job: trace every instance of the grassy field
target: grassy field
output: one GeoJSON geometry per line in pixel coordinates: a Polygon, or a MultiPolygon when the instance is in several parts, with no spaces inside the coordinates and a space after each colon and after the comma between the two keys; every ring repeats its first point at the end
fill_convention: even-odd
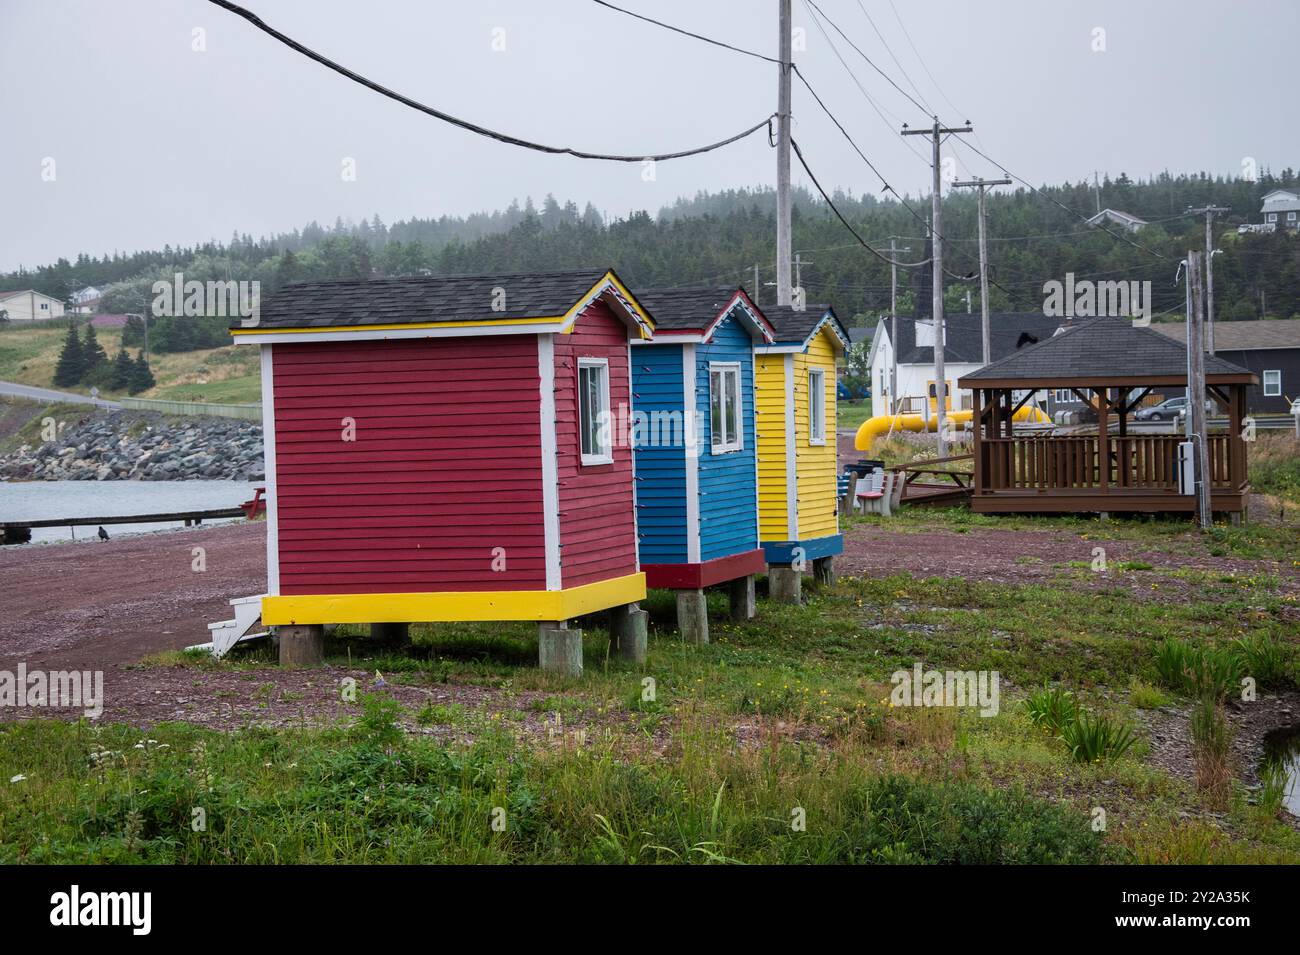
{"type": "MultiPolygon", "coordinates": [[[[1294,688],[1297,674],[1293,594],[1277,576],[1133,567],[1115,572],[1196,577],[1192,599],[1163,599],[1156,588],[1095,587],[1089,569],[1062,563],[1049,579],[1028,585],[975,583],[956,577],[844,578],[795,607],[762,600],[755,621],[729,622],[723,595],[710,593],[712,644],[686,646],[674,632],[672,594],[652,592],[650,653],[643,667],[611,659],[601,620],[583,620],[587,673],[575,680],[536,671],[536,634],[529,625],[424,625],[415,627],[412,653],[378,655],[359,627],[334,632],[320,680],[336,682],[344,666],[375,674],[325,725],[216,732],[180,722],[140,729],[45,721],[5,725],[0,735],[0,862],[801,862],[905,863],[916,862],[1300,862],[1300,831],[1280,817],[1275,802],[1237,781],[1217,797],[1155,760],[1145,716],[1186,723],[1190,701],[1162,670],[1161,649],[1171,639],[1228,655],[1247,645],[1268,650],[1270,691],[1294,688]],[[920,661],[926,668],[999,671],[1002,696],[997,715],[981,716],[972,708],[892,706],[890,674],[920,661]],[[1129,749],[1094,755],[1076,727],[1046,729],[1039,707],[1044,685],[1063,691],[1088,720],[1134,733],[1129,749]],[[464,694],[467,701],[405,706],[388,695],[398,683],[464,694]]],[[[280,695],[265,650],[223,664],[177,653],[154,660],[148,666],[189,668],[196,678],[213,669],[242,671],[250,694],[280,695]]],[[[1198,547],[1189,531],[1112,522],[1165,548],[1198,547]]],[[[1268,531],[1244,528],[1239,550],[1268,554],[1275,546],[1268,531]]],[[[909,516],[910,528],[952,529],[954,517],[909,516]]]]}
{"type": "MultiPolygon", "coordinates": [[[[149,359],[158,385],[138,397],[230,403],[252,403],[260,400],[260,379],[257,350],[250,347],[237,348],[233,345],[221,348],[172,354],[155,352],[149,359]]],[[[50,389],[61,348],[66,336],[66,321],[57,321],[26,325],[0,326],[0,379],[50,389]]],[[[111,359],[120,348],[122,328],[97,328],[96,333],[101,345],[111,359]]],[[[88,387],[75,386],[67,390],[87,394],[88,387]]],[[[105,397],[120,397],[116,393],[104,392],[105,397]]]]}
{"type": "Polygon", "coordinates": [[[837,403],[837,419],[836,426],[838,431],[856,431],[867,419],[873,415],[873,404],[871,399],[861,402],[849,402],[841,401],[837,403]]]}

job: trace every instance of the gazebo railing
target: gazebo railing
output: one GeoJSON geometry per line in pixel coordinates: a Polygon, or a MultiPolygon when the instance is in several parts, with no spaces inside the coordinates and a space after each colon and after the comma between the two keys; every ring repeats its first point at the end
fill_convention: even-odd
{"type": "MultiPolygon", "coordinates": [[[[1100,435],[1093,435],[986,437],[979,441],[982,475],[978,490],[995,492],[1001,490],[1126,490],[1176,494],[1180,492],[1178,468],[1179,444],[1185,439],[1180,435],[1109,435],[1107,459],[1103,473],[1100,435]]],[[[1211,434],[1208,441],[1212,487],[1232,488],[1229,434],[1211,434]]]]}

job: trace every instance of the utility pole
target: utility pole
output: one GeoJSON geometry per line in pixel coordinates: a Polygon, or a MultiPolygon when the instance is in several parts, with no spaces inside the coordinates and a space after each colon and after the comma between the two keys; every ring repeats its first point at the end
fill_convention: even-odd
{"type": "Polygon", "coordinates": [[[815,264],[811,262],[804,262],[801,258],[801,253],[795,252],[794,256],[795,272],[795,279],[794,288],[801,290],[803,289],[801,277],[801,268],[802,264],[815,264]]]}
{"type": "Polygon", "coordinates": [[[791,91],[792,33],[791,0],[779,0],[779,77],[777,129],[777,208],[776,269],[777,305],[790,306],[791,300],[792,207],[790,169],[791,137],[791,91]]]}
{"type": "Polygon", "coordinates": [[[986,233],[986,189],[991,186],[1012,184],[1011,179],[985,180],[981,177],[974,180],[953,182],[953,187],[973,187],[978,189],[978,222],[981,310],[982,354],[983,364],[987,365],[992,361],[990,316],[989,307],[987,238],[986,233]]]}
{"type": "Polygon", "coordinates": [[[1094,182],[1096,206],[1096,211],[1098,215],[1101,213],[1100,190],[1098,172],[1094,169],[1094,182]]]}
{"type": "Polygon", "coordinates": [[[910,247],[896,247],[895,236],[890,237],[891,283],[891,321],[890,332],[891,354],[891,379],[890,386],[891,406],[890,413],[899,414],[898,379],[897,381],[899,343],[898,338],[897,313],[897,252],[911,252],[910,247]]]}
{"type": "Polygon", "coordinates": [[[1197,208],[1188,207],[1187,214],[1205,214],[1205,258],[1206,277],[1205,294],[1206,298],[1205,349],[1211,354],[1215,354],[1214,335],[1214,308],[1212,267],[1213,245],[1212,224],[1215,214],[1231,212],[1230,208],[1207,206],[1197,208]]]}
{"type": "Polygon", "coordinates": [[[1200,268],[1201,264],[1201,253],[1189,251],[1187,259],[1187,278],[1192,306],[1189,312],[1187,333],[1190,369],[1188,388],[1188,414],[1190,418],[1193,445],[1197,522],[1201,529],[1208,529],[1212,525],[1211,506],[1211,488],[1205,407],[1205,353],[1202,339],[1203,297],[1200,268]]]}
{"type": "Polygon", "coordinates": [[[940,149],[943,135],[972,132],[974,128],[968,123],[961,127],[952,128],[942,127],[936,115],[930,130],[910,130],[905,123],[901,135],[929,135],[932,141],[932,212],[931,227],[932,249],[932,311],[938,444],[938,457],[947,457],[946,420],[946,385],[944,365],[944,290],[942,256],[941,203],[941,174],[940,149]]]}
{"type": "Polygon", "coordinates": [[[760,266],[756,263],[753,268],[754,272],[753,293],[753,300],[756,305],[760,302],[761,291],[760,276],[760,266]]]}

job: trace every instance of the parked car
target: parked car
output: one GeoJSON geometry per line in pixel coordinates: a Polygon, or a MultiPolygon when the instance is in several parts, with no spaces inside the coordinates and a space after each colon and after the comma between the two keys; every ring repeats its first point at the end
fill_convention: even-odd
{"type": "MultiPolygon", "coordinates": [[[[1133,417],[1138,421],[1170,421],[1177,420],[1185,415],[1188,407],[1188,399],[1184,396],[1169,398],[1154,406],[1139,409],[1133,417]]],[[[1206,415],[1211,416],[1217,412],[1214,402],[1206,400],[1206,415]]]]}

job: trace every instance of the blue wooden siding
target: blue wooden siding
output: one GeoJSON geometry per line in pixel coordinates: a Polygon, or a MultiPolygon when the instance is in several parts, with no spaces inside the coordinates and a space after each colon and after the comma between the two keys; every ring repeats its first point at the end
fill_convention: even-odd
{"type": "MultiPolygon", "coordinates": [[[[638,441],[635,451],[637,517],[641,563],[646,564],[684,563],[688,560],[686,532],[685,450],[680,440],[659,446],[638,441]]],[[[633,411],[642,413],[652,420],[656,412],[674,413],[679,422],[684,415],[684,402],[681,345],[638,345],[631,349],[633,411]]],[[[647,425],[646,441],[653,437],[654,428],[647,425]]]]}
{"type": "Polygon", "coordinates": [[[718,327],[710,343],[697,345],[696,406],[703,423],[703,435],[698,470],[700,501],[700,557],[705,561],[749,551],[758,548],[755,420],[753,374],[753,346],[750,334],[729,315],[718,327]],[[712,454],[709,409],[709,366],[710,362],[738,362],[741,367],[743,450],[718,454],[712,454]]]}

